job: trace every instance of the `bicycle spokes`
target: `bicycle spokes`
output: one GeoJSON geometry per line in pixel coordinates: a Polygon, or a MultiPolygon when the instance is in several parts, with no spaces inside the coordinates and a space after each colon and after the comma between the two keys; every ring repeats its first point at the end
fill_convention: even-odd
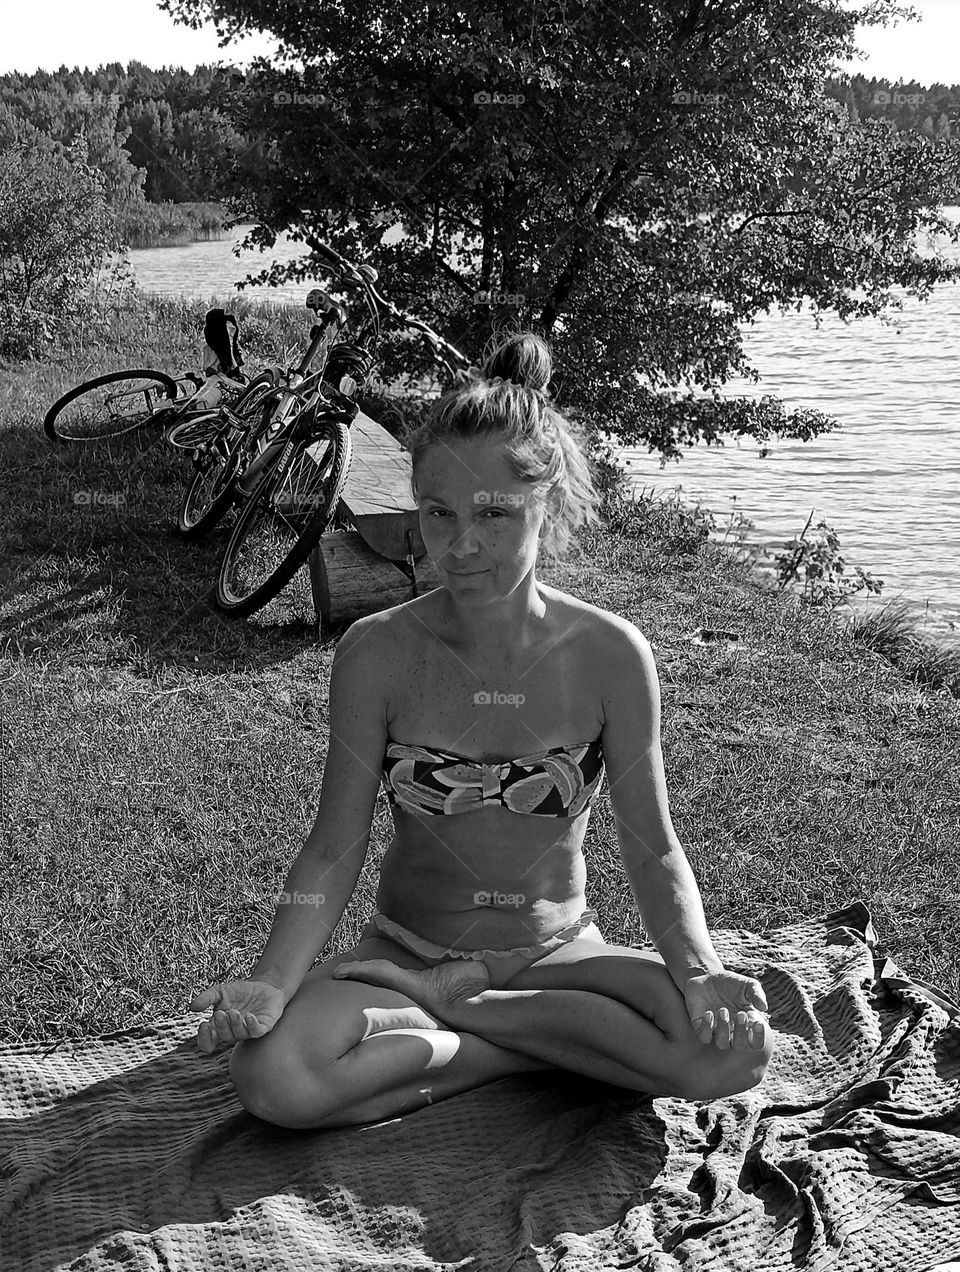
{"type": "Polygon", "coordinates": [[[246,531],[231,558],[224,582],[225,589],[234,601],[242,601],[263,586],[286,560],[308,524],[329,505],[333,492],[329,483],[336,453],[334,444],[328,439],[322,439],[305,448],[299,448],[283,469],[268,477],[252,497],[253,506],[249,510],[246,531]]]}
{"type": "Polygon", "coordinates": [[[188,491],[182,511],[182,515],[185,525],[193,525],[219,496],[224,487],[228,474],[228,467],[224,457],[211,447],[194,455],[195,474],[188,491]]]}
{"type": "Polygon", "coordinates": [[[154,380],[145,378],[141,380],[131,380],[119,386],[105,385],[89,390],[62,408],[58,415],[57,425],[59,433],[65,438],[80,440],[97,438],[111,432],[122,432],[137,426],[171,404],[163,387],[154,380]]]}
{"type": "Polygon", "coordinates": [[[322,439],[295,454],[272,499],[272,509],[275,514],[296,528],[298,533],[305,519],[324,507],[328,501],[330,493],[327,485],[334,454],[333,447],[329,439],[322,439]]]}

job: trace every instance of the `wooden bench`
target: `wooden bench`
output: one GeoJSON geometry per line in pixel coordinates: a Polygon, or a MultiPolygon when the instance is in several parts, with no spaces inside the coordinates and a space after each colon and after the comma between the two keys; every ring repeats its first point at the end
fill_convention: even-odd
{"type": "Polygon", "coordinates": [[[436,572],[426,553],[419,527],[419,518],[411,487],[412,468],[409,454],[387,430],[361,411],[351,425],[352,459],[339,510],[353,529],[325,533],[310,558],[311,583],[319,636],[324,629],[345,625],[366,614],[387,608],[440,585],[436,572]]]}

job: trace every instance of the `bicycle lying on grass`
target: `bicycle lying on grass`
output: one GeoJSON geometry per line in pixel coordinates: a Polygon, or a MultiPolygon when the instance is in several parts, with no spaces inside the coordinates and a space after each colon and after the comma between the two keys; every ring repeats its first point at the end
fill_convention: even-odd
{"type": "Polygon", "coordinates": [[[215,603],[223,611],[238,617],[249,616],[275,597],[306,561],[335,514],[346,482],[352,451],[349,428],[359,411],[353,396],[367,383],[374,367],[385,316],[424,335],[451,378],[467,370],[469,359],[421,320],[399,309],[376,289],[377,271],[368,265],[353,265],[324,243],[309,237],[306,242],[345,287],[359,289],[368,313],[352,341],[331,342],[347,324],[347,311],[319,288],[311,292],[308,302],[321,320],[312,330],[310,344],[298,367],[279,373],[280,384],[263,387],[259,404],[244,414],[227,407],[174,427],[166,434],[173,444],[192,450],[197,470],[184,498],[179,522],[182,534],[194,538],[208,530],[233,502],[242,505],[221,559],[214,592],[215,603]]]}
{"type": "Polygon", "coordinates": [[[211,309],[205,317],[204,376],[190,371],[176,378],[155,369],[123,370],[105,374],[82,383],[61,396],[47,411],[44,421],[44,432],[54,442],[86,442],[103,440],[131,433],[153,422],[166,426],[187,413],[212,408],[222,401],[229,401],[239,408],[248,390],[241,368],[243,361],[237,345],[236,320],[221,309],[211,309]],[[235,330],[231,341],[229,330],[231,321],[235,330]]]}

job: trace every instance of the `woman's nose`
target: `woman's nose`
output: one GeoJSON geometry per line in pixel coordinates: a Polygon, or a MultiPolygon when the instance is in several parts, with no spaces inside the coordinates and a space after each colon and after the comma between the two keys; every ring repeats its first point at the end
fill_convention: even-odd
{"type": "Polygon", "coordinates": [[[473,555],[478,551],[479,545],[478,535],[475,528],[468,523],[455,528],[448,551],[452,555],[457,558],[465,557],[473,555]]]}

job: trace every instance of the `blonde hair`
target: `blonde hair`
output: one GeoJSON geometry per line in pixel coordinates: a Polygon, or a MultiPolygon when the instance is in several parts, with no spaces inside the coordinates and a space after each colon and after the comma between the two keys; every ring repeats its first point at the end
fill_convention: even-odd
{"type": "Polygon", "coordinates": [[[543,493],[545,516],[541,550],[557,560],[565,554],[579,525],[597,520],[596,506],[599,501],[588,459],[572,424],[556,408],[547,391],[553,365],[549,348],[542,338],[531,332],[516,332],[495,346],[487,355],[479,374],[470,376],[466,383],[448,391],[434,404],[425,420],[404,439],[411,453],[415,488],[417,467],[430,446],[484,438],[502,440],[515,476],[543,493]]]}

